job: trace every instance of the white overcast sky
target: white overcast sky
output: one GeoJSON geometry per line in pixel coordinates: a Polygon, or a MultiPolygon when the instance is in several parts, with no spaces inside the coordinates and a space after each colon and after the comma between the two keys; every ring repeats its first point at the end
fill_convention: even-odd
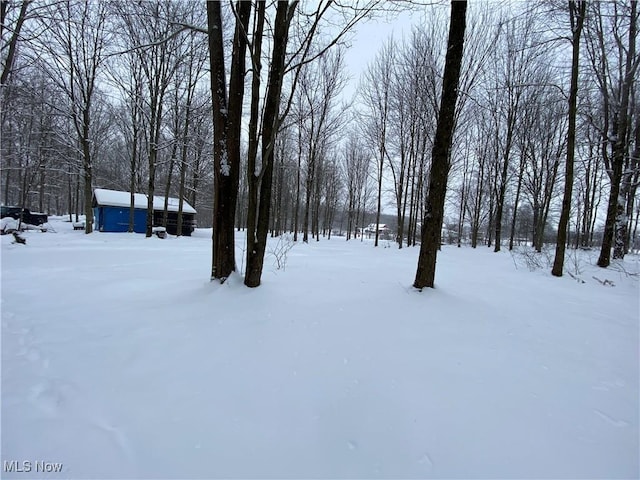
{"type": "Polygon", "coordinates": [[[356,91],[361,74],[365,71],[368,64],[372,61],[387,39],[392,36],[397,39],[401,39],[403,35],[408,35],[414,23],[421,21],[424,14],[420,11],[405,11],[388,18],[379,18],[358,24],[355,29],[353,38],[350,43],[351,47],[347,49],[345,56],[347,71],[351,79],[343,93],[344,100],[350,100],[356,91]]]}

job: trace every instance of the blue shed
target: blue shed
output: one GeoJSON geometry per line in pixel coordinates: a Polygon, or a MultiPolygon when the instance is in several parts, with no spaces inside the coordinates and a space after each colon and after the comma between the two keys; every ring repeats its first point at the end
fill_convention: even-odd
{"type": "MultiPolygon", "coordinates": [[[[131,200],[131,193],[105,189],[95,189],[93,197],[93,210],[96,229],[102,232],[127,232],[129,225],[129,215],[131,200]]],[[[134,233],[145,233],[146,229],[147,205],[147,198],[146,194],[134,193],[134,233]]],[[[183,201],[182,210],[182,235],[190,236],[195,227],[195,209],[185,201],[183,201]]],[[[166,228],[168,233],[176,235],[177,231],[177,218],[179,207],[179,199],[169,197],[167,207],[168,215],[166,228]]],[[[153,205],[154,209],[153,222],[154,226],[162,226],[164,207],[165,201],[164,197],[154,196],[153,205]]]]}

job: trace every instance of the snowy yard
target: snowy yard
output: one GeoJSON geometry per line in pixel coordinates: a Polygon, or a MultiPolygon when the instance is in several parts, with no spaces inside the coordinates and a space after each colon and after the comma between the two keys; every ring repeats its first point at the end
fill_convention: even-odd
{"type": "MultiPolygon", "coordinates": [[[[556,280],[546,269],[534,272],[515,266],[511,254],[445,246],[439,258],[436,289],[418,293],[412,289],[418,249],[374,248],[370,242],[333,240],[296,245],[289,253],[285,271],[276,269],[270,256],[266,261],[262,287],[249,291],[236,276],[223,285],[209,283],[211,230],[197,230],[192,238],[145,239],[143,235],[95,233],[87,237],[67,223],[53,219],[56,233],[27,232],[27,246],[11,244],[12,235],[2,236],[2,461],[33,462],[31,473],[4,473],[5,478],[277,478],[630,478],[639,476],[639,280],[619,270],[583,265],[582,284],[568,276],[556,280]],[[35,473],[35,461],[62,462],[64,474],[35,473]],[[615,283],[604,287],[593,276],[615,283]]],[[[623,267],[628,272],[638,271],[638,258],[629,256],[623,267]]],[[[243,236],[238,234],[239,267],[243,236]]]]}

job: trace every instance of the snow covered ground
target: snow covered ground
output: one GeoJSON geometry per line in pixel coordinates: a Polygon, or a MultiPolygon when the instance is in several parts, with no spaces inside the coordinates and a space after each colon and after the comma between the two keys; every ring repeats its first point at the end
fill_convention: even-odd
{"type": "MultiPolygon", "coordinates": [[[[51,220],[56,233],[26,232],[27,246],[11,244],[12,236],[2,236],[2,461],[19,463],[4,478],[384,478],[637,478],[639,474],[639,279],[624,272],[638,272],[638,257],[630,257],[620,267],[603,270],[583,262],[580,283],[570,277],[552,278],[548,269],[532,272],[514,262],[510,254],[445,246],[439,258],[436,290],[412,290],[418,249],[373,248],[371,243],[336,239],[292,247],[285,270],[275,268],[273,256],[268,258],[261,288],[248,290],[236,276],[223,285],[209,283],[211,231],[197,230],[192,238],[145,239],[143,235],[97,233],[87,236],[58,219],[51,220]],[[35,472],[37,462],[62,462],[63,474],[35,472]],[[32,462],[29,474],[14,471],[24,462],[32,462]]],[[[240,259],[243,236],[238,235],[240,259]]]]}

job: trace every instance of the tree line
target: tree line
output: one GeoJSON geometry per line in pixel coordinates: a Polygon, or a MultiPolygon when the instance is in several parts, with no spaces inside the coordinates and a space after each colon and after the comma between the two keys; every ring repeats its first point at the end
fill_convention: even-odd
{"type": "MultiPolygon", "coordinates": [[[[436,4],[357,2],[346,5],[335,2],[199,2],[195,1],[109,2],[23,0],[2,2],[2,202],[54,213],[91,215],[92,189],[98,186],[148,194],[188,200],[199,212],[200,225],[214,225],[211,278],[223,281],[236,269],[235,229],[247,230],[246,285],[259,286],[268,237],[291,232],[295,241],[316,241],[337,234],[360,239],[363,226],[393,212],[393,238],[399,248],[421,244],[421,249],[436,249],[446,237],[476,247],[484,244],[497,251],[527,242],[540,252],[546,242],[559,244],[554,272],[561,274],[565,246],[600,249],[601,267],[629,252],[636,238],[640,206],[636,200],[640,177],[637,27],[637,2],[550,2],[534,5],[483,2],[469,6],[436,4]],[[345,99],[345,54],[356,24],[406,7],[425,17],[403,36],[388,38],[359,79],[356,96],[345,99]],[[453,44],[460,46],[460,67],[445,58],[453,44]]],[[[149,214],[146,235],[151,235],[153,217],[149,214]]],[[[378,246],[380,231],[376,227],[373,240],[378,246]]]]}

